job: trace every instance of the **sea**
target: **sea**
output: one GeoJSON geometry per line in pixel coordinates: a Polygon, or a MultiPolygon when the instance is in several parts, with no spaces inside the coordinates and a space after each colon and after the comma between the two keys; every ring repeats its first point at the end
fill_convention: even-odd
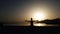
{"type": "MultiPolygon", "coordinates": [[[[3,24],[3,26],[30,26],[32,25],[28,22],[25,22],[23,23],[12,24],[3,24]]],[[[60,26],[60,25],[56,24],[52,24],[40,23],[35,23],[34,21],[33,26],[60,26]]]]}

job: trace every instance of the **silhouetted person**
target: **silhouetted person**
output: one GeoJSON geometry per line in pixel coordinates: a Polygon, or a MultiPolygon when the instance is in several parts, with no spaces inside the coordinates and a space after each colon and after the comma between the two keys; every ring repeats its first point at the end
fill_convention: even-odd
{"type": "Polygon", "coordinates": [[[31,17],[31,22],[30,20],[31,26],[33,26],[33,22],[34,22],[32,18],[31,17]]]}
{"type": "Polygon", "coordinates": [[[33,26],[33,22],[36,22],[34,21],[33,21],[32,17],[30,21],[28,21],[26,22],[30,22],[31,26],[33,26]]]}

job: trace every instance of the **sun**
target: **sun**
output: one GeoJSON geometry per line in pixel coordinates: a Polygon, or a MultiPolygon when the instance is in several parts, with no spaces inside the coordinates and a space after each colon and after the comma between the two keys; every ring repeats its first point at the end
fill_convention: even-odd
{"type": "Polygon", "coordinates": [[[45,19],[45,14],[42,12],[36,12],[34,15],[34,19],[37,20],[39,20],[40,21],[45,19]]]}

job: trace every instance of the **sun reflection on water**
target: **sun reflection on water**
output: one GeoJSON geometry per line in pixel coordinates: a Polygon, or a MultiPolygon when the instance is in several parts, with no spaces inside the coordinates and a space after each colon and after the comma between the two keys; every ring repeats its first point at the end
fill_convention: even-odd
{"type": "Polygon", "coordinates": [[[34,24],[34,26],[46,26],[46,24],[44,23],[38,23],[34,24]]]}

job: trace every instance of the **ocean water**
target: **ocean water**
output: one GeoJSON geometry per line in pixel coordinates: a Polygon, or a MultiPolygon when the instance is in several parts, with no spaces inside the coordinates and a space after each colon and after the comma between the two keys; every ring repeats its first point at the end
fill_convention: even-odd
{"type": "MultiPolygon", "coordinates": [[[[30,26],[30,23],[28,22],[24,23],[20,23],[16,24],[3,24],[3,26],[30,26]]],[[[52,24],[40,23],[33,23],[33,26],[60,26],[60,25],[52,24]]]]}

